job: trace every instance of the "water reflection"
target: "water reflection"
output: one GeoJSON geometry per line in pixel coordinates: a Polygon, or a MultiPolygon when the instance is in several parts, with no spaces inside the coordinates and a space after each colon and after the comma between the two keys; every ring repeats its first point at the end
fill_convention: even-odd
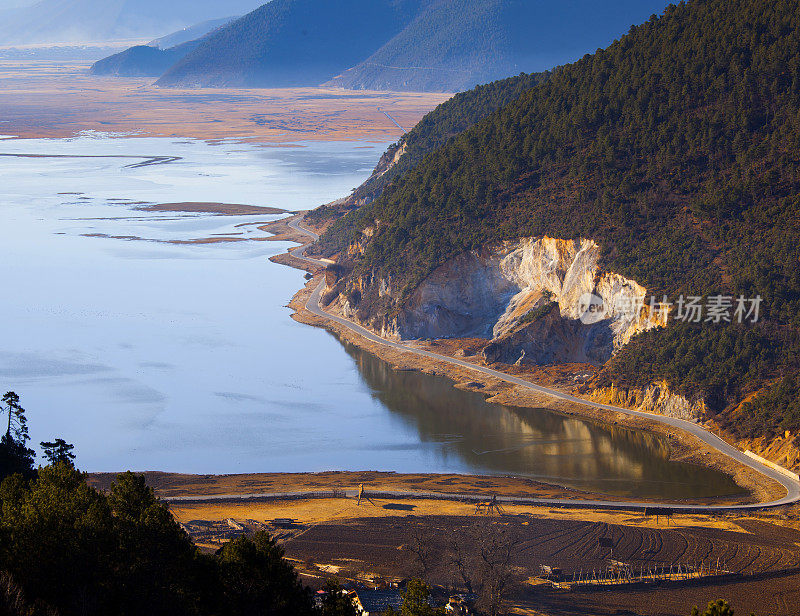
{"type": "Polygon", "coordinates": [[[698,466],[668,461],[669,449],[664,440],[653,435],[568,417],[545,409],[532,409],[488,404],[481,394],[455,389],[450,380],[413,371],[397,371],[385,362],[345,341],[345,350],[355,361],[361,375],[377,400],[417,431],[422,442],[438,447],[438,454],[450,467],[457,466],[468,472],[521,475],[572,487],[634,497],[660,497],[673,499],[734,494],[742,491],[727,475],[698,466]]]}

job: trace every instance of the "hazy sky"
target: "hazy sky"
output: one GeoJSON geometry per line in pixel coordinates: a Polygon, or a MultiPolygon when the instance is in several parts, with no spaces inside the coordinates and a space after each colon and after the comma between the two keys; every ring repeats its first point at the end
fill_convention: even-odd
{"type": "Polygon", "coordinates": [[[39,0],[0,0],[0,10],[11,8],[15,8],[23,6],[28,6],[36,3],[39,0]]]}

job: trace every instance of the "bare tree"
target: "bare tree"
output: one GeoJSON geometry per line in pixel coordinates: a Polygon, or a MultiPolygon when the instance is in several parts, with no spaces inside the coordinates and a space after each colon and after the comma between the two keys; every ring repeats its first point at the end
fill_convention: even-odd
{"type": "Polygon", "coordinates": [[[427,580],[435,560],[435,556],[433,544],[421,524],[412,524],[410,531],[410,540],[408,546],[409,551],[414,555],[414,566],[420,578],[424,580],[427,580]]]}
{"type": "Polygon", "coordinates": [[[449,563],[458,577],[457,583],[462,585],[471,594],[475,593],[473,578],[475,574],[473,567],[473,547],[471,544],[471,533],[465,535],[463,529],[457,528],[449,542],[449,563]]]}
{"type": "Polygon", "coordinates": [[[457,578],[456,582],[464,586],[467,591],[478,596],[478,607],[489,616],[498,616],[505,605],[510,590],[515,580],[515,568],[513,564],[513,556],[515,548],[520,541],[518,530],[513,526],[500,520],[483,518],[477,520],[468,527],[458,530],[449,543],[449,561],[457,578]]]}

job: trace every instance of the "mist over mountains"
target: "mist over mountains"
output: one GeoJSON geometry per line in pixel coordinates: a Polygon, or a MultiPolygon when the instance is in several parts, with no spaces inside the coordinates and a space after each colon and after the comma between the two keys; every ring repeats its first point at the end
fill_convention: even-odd
{"type": "Polygon", "coordinates": [[[74,43],[135,39],[149,40],[206,20],[220,18],[226,15],[245,14],[259,5],[259,0],[227,0],[223,3],[216,0],[171,0],[167,2],[155,0],[41,0],[28,6],[0,9],[0,45],[10,45],[74,43]]]}

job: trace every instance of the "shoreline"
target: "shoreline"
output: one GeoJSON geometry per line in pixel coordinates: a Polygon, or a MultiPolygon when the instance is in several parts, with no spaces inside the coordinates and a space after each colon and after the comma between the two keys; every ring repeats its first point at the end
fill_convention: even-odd
{"type": "MultiPolygon", "coordinates": [[[[281,226],[265,225],[262,229],[275,234],[277,238],[298,242],[302,245],[272,258],[273,262],[304,270],[314,275],[292,298],[288,305],[293,311],[292,318],[298,322],[326,329],[338,337],[384,360],[397,370],[414,370],[445,377],[452,381],[454,387],[483,394],[487,402],[527,408],[544,408],[566,416],[573,416],[607,426],[612,425],[650,433],[662,438],[669,445],[670,461],[688,463],[713,469],[729,475],[748,495],[741,504],[754,505],[778,500],[786,495],[786,489],[776,481],[720,452],[690,433],[650,418],[594,408],[579,403],[556,399],[521,386],[512,384],[447,362],[409,354],[369,340],[330,319],[324,319],[310,312],[306,306],[319,281],[317,276],[323,268],[297,257],[312,243],[290,223],[303,218],[301,213],[272,224],[281,226]]],[[[708,497],[707,502],[716,504],[716,499],[708,497]]],[[[548,376],[541,369],[541,376],[548,376]]]]}
{"type": "MultiPolygon", "coordinates": [[[[357,499],[359,486],[363,485],[366,495],[376,499],[427,500],[458,501],[469,503],[489,500],[495,495],[502,504],[530,505],[560,507],[562,501],[595,501],[607,499],[620,505],[601,506],[597,509],[624,510],[625,496],[610,496],[605,493],[557,485],[534,478],[516,475],[480,474],[449,472],[404,472],[365,470],[359,471],[276,472],[209,475],[147,471],[143,473],[149,486],[153,488],[158,496],[173,506],[189,505],[238,504],[265,502],[276,503],[299,500],[329,500],[333,498],[357,499]]],[[[108,490],[118,474],[97,472],[89,474],[91,484],[102,490],[108,490]]],[[[709,498],[686,498],[680,503],[704,508],[708,503],[709,498]]],[[[738,496],[713,497],[715,504],[737,505],[738,496]]]]}

